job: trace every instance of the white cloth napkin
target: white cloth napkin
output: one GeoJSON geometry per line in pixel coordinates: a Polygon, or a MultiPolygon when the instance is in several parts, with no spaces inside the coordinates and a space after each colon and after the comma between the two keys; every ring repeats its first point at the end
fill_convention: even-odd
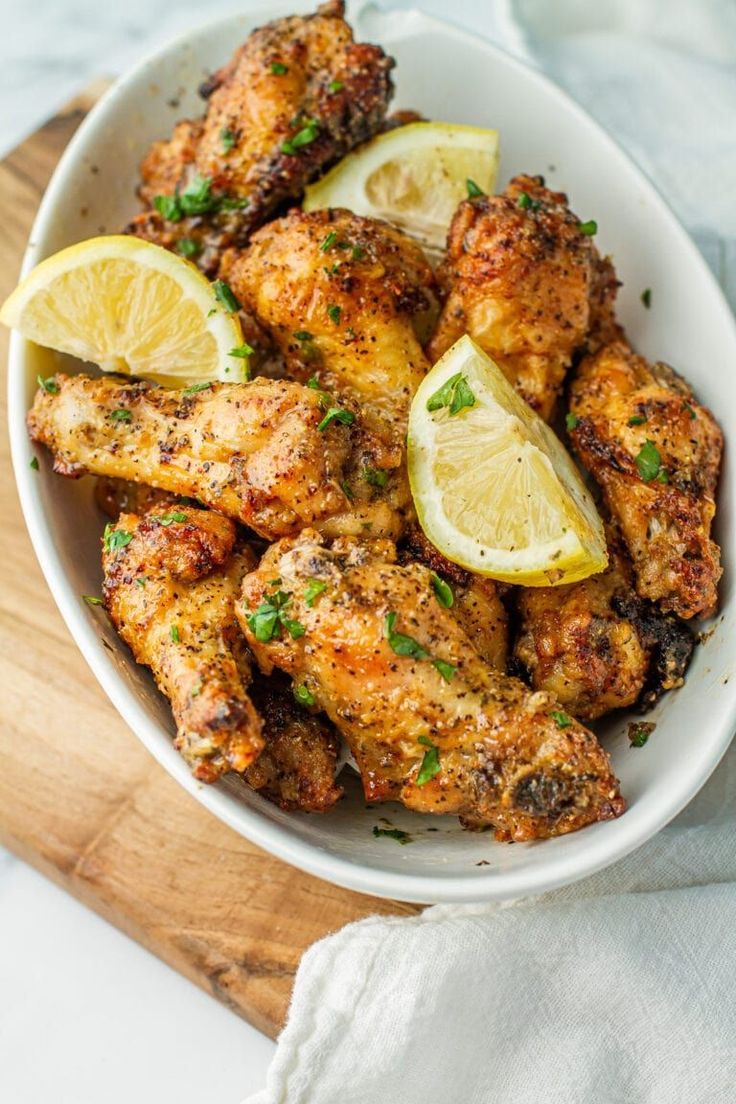
{"type": "MultiPolygon", "coordinates": [[[[369,918],[320,941],[306,953],[298,973],[288,1022],[281,1036],[265,1090],[249,1101],[254,1104],[734,1104],[736,1089],[736,746],[698,797],[668,828],[630,857],[579,884],[536,899],[504,905],[437,906],[412,919],[369,918]]],[[[734,303],[736,297],[736,6],[728,0],[499,0],[467,0],[448,15],[544,68],[614,133],[663,190],[694,235],[734,303]]],[[[421,8],[447,18],[443,0],[422,0],[421,8]]],[[[409,6],[386,0],[384,7],[409,6]]]]}

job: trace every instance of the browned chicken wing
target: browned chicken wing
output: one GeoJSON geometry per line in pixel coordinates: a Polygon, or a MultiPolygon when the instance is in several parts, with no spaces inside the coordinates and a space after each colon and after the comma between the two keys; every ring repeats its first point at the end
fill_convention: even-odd
{"type": "Polygon", "coordinates": [[[550,421],[565,376],[575,352],[584,345],[594,304],[602,314],[608,283],[599,270],[600,261],[591,238],[568,207],[566,195],[547,190],[540,177],[518,176],[511,181],[502,195],[473,198],[460,204],[449,230],[447,256],[438,274],[447,296],[439,322],[428,348],[429,358],[434,362],[466,332],[495,360],[523,397],[546,421],[550,421]]]}
{"type": "Polygon", "coordinates": [[[110,477],[101,477],[95,480],[94,497],[100,509],[115,521],[123,513],[142,515],[159,505],[172,504],[180,500],[178,496],[148,485],[110,477]]]}
{"type": "Polygon", "coordinates": [[[649,708],[663,691],[680,686],[695,642],[689,630],[673,616],[661,613],[657,608],[635,595],[632,566],[616,535],[608,531],[609,566],[606,571],[567,586],[518,589],[519,630],[513,654],[528,675],[533,689],[551,692],[570,713],[584,721],[594,720],[615,709],[637,704],[649,708]]]}
{"type": "Polygon", "coordinates": [[[143,517],[123,513],[114,526],[108,525],[103,543],[104,594],[106,607],[118,632],[130,647],[137,662],[149,667],[160,690],[170,699],[177,728],[176,745],[198,779],[210,783],[228,771],[243,771],[255,760],[263,746],[260,720],[246,691],[251,678],[249,656],[234,616],[234,602],[245,573],[254,566],[255,558],[246,550],[235,551],[236,534],[233,522],[213,512],[180,506],[159,506],[143,517]]]}
{"type": "Polygon", "coordinates": [[[172,390],[106,377],[56,375],[53,384],[39,389],[28,417],[30,437],[46,445],[54,455],[55,471],[75,477],[87,472],[121,478],[193,498],[245,524],[270,540],[312,524],[325,525],[332,532],[361,532],[366,525],[377,533],[398,534],[403,524],[401,512],[408,504],[399,500],[401,487],[387,479],[383,487],[370,486],[360,475],[369,465],[376,473],[398,463],[360,427],[360,419],[342,406],[332,405],[317,391],[297,383],[259,379],[247,384],[214,384],[197,392],[172,390]],[[122,409],[130,415],[126,420],[118,416],[122,409]]]}
{"type": "Polygon", "coordinates": [[[721,573],[719,549],[710,536],[723,443],[722,433],[709,410],[698,403],[688,385],[667,364],[650,364],[620,341],[583,360],[572,386],[571,410],[577,422],[570,434],[582,462],[600,485],[610,513],[618,524],[634,565],[637,593],[686,619],[713,613],[717,603],[717,586],[721,573]]]}
{"type": "Polygon", "coordinates": [[[527,840],[560,834],[619,814],[624,806],[607,756],[592,734],[563,712],[552,695],[531,691],[485,664],[456,619],[436,598],[429,569],[418,564],[402,566],[395,563],[395,548],[388,540],[367,544],[344,538],[329,549],[320,535],[307,529],[297,539],[280,541],[269,549],[257,570],[247,576],[237,614],[262,670],[268,672],[275,666],[290,673],[345,736],[358,763],[368,800],[397,799],[417,811],[460,814],[468,824],[493,826],[500,840],[527,840]]]}
{"type": "Polygon", "coordinates": [[[315,376],[323,388],[347,396],[359,404],[369,427],[402,450],[411,399],[429,366],[422,349],[437,313],[433,271],[419,247],[398,230],[381,221],[358,216],[344,210],[305,212],[296,211],[263,227],[253,237],[247,249],[226,269],[228,280],[243,306],[269,334],[284,357],[288,373],[304,382],[315,376]]]}
{"type": "Polygon", "coordinates": [[[300,197],[306,184],[355,146],[381,130],[393,88],[389,74],[394,62],[377,46],[355,43],[350,27],[345,21],[343,0],[331,0],[311,15],[281,18],[254,31],[226,65],[208,80],[201,90],[208,100],[204,120],[179,122],[170,141],[156,142],[143,161],[141,196],[150,209],[133,221],[128,230],[172,248],[182,249],[181,241],[207,273],[216,271],[221,251],[228,245],[243,246],[251,230],[263,223],[284,200],[300,197]]]}

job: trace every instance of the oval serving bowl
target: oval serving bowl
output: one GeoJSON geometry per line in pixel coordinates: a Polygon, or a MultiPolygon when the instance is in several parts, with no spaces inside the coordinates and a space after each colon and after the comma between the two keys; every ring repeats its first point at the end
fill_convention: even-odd
{"type": "MultiPolygon", "coordinates": [[[[173,719],[146,670],[136,665],[100,610],[88,607],[79,596],[99,591],[101,518],[92,501],[90,480],[74,482],[53,475],[46,455],[37,474],[28,468],[32,452],[23,425],[38,371],[48,374],[59,364],[56,355],[12,336],[9,369],[11,443],[20,498],[36,554],[71,633],[110,699],[143,743],[179,783],[223,821],[264,849],[312,874],[365,893],[420,902],[479,901],[540,893],[597,871],[639,846],[672,818],[702,786],[728,746],[736,721],[736,679],[729,680],[736,656],[735,607],[728,555],[734,547],[734,483],[726,470],[721,484],[717,528],[727,570],[721,585],[721,608],[706,642],[698,648],[684,687],[666,696],[650,716],[658,729],[643,749],[629,748],[626,713],[609,720],[602,732],[629,807],[619,820],[592,826],[574,834],[536,844],[498,845],[489,834],[464,833],[454,819],[421,817],[394,805],[366,809],[356,778],[347,779],[347,797],[326,817],[284,813],[231,778],[209,788],[195,782],[172,745],[173,719]],[[371,833],[381,815],[412,836],[410,847],[371,833]]],[[[500,186],[519,171],[544,174],[552,186],[569,192],[573,208],[583,219],[596,217],[600,250],[612,253],[621,279],[620,316],[635,347],[649,357],[666,360],[682,371],[726,428],[736,424],[736,390],[730,382],[736,359],[736,327],[722,294],[702,258],[655,189],[599,126],[547,79],[483,41],[415,12],[383,13],[370,5],[350,14],[358,38],[379,43],[397,59],[395,107],[415,108],[429,118],[498,128],[502,141],[500,186]],[[651,311],[643,308],[639,297],[644,288],[653,288],[651,311]]],[[[280,15],[312,9],[302,0],[281,2],[210,24],[167,46],[115,84],[81,126],[59,164],[40,207],[24,262],[24,271],[63,246],[99,233],[118,231],[137,208],[134,196],[140,159],[152,140],[169,134],[176,119],[202,112],[196,89],[203,76],[224,62],[253,27],[280,15]]]]}

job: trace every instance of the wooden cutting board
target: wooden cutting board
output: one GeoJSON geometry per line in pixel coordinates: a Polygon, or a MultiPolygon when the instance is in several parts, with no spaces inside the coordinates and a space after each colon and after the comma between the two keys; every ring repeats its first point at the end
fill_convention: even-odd
{"type": "MultiPolygon", "coordinates": [[[[170,778],[141,745],[107,700],[66,630],[36,562],[21,516],[10,465],[3,379],[0,439],[0,513],[3,551],[0,594],[0,842],[273,1038],[283,1025],[295,973],[303,951],[321,936],[369,913],[413,913],[414,906],[378,900],[342,890],[294,870],[249,843],[213,817],[170,778]]],[[[0,162],[0,207],[5,213],[0,244],[0,302],[13,289],[37,205],[60,154],[105,85],[103,81],[88,90],[0,162]]],[[[7,364],[7,333],[0,333],[0,364],[7,364]]]]}

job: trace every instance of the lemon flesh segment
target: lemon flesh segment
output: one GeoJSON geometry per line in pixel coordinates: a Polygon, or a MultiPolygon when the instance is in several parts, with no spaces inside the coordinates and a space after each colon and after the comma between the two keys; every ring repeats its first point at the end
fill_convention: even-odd
{"type": "Polygon", "coordinates": [[[415,238],[432,253],[444,249],[448,228],[458,204],[468,197],[468,179],[485,193],[493,193],[498,169],[499,141],[497,131],[468,126],[428,122],[408,124],[378,136],[344,158],[323,178],[307,188],[303,206],[306,211],[329,207],[345,207],[357,214],[385,219],[415,238]]]}
{"type": "Polygon", "coordinates": [[[228,312],[216,299],[212,285],[193,264],[150,242],[122,235],[93,238],[60,251],[34,268],[5,302],[0,313],[0,322],[19,330],[26,339],[97,365],[103,370],[130,374],[174,387],[216,380],[236,382],[248,378],[248,359],[230,355],[232,349],[243,345],[243,337],[237,314],[228,312]]]}
{"type": "Polygon", "coordinates": [[[420,524],[430,541],[449,559],[477,573],[524,586],[546,586],[573,582],[605,569],[607,565],[606,543],[601,519],[575,465],[556,435],[516,393],[496,364],[466,335],[453,345],[426,376],[414,398],[409,419],[408,460],[410,483],[420,524]],[[476,402],[452,415],[447,406],[430,412],[426,406],[433,395],[458,373],[465,378],[476,402]]]}

